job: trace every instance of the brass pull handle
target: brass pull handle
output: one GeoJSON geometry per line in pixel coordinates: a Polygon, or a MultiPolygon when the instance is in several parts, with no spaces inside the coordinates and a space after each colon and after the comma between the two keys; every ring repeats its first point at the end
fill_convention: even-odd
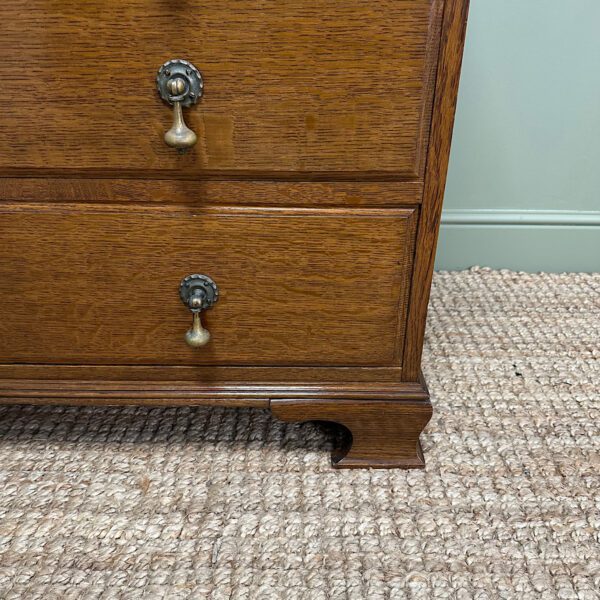
{"type": "MultiPolygon", "coordinates": [[[[164,135],[165,142],[170,146],[180,150],[186,150],[194,146],[197,141],[197,136],[186,124],[183,117],[181,102],[174,102],[173,123],[170,129],[164,135]]],[[[175,83],[182,80],[174,80],[170,83],[175,83]]]]}
{"type": "Polygon", "coordinates": [[[188,61],[176,59],[168,61],[160,67],[157,76],[157,88],[163,101],[173,106],[173,122],[171,127],[165,134],[164,138],[167,145],[175,148],[182,153],[195,145],[197,141],[197,135],[185,124],[182,107],[189,107],[196,103],[203,93],[203,81],[201,73],[188,61]]]}
{"type": "Polygon", "coordinates": [[[188,345],[195,348],[206,345],[209,341],[211,336],[208,330],[203,327],[200,311],[211,308],[217,301],[219,296],[219,291],[215,282],[209,277],[205,275],[194,274],[186,277],[182,280],[179,291],[181,300],[187,308],[191,311],[193,316],[191,328],[185,333],[185,340],[188,345]]]}
{"type": "Polygon", "coordinates": [[[211,336],[209,331],[203,327],[200,316],[200,312],[194,312],[193,315],[192,327],[185,333],[185,340],[188,345],[195,348],[205,346],[209,341],[211,336]]]}

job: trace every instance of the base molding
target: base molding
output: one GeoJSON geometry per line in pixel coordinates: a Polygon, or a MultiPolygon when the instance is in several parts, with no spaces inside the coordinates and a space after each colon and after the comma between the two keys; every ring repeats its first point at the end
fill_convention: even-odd
{"type": "Polygon", "coordinates": [[[219,384],[183,381],[154,382],[150,381],[68,380],[46,380],[0,379],[0,403],[65,404],[86,404],[121,405],[125,404],[174,405],[183,404],[187,405],[260,406],[268,408],[270,399],[287,398],[377,399],[382,400],[399,398],[425,401],[429,396],[422,382],[380,383],[370,383],[366,382],[314,384],[302,382],[294,383],[276,383],[268,382],[255,384],[225,383],[219,384]]]}
{"type": "Polygon", "coordinates": [[[0,404],[34,404],[183,406],[204,405],[230,407],[249,407],[270,409],[274,416],[284,421],[325,421],[335,423],[345,428],[344,443],[332,453],[332,465],[337,468],[423,468],[425,463],[418,438],[432,416],[432,408],[424,381],[389,384],[370,384],[358,383],[311,385],[304,384],[268,385],[214,385],[185,382],[91,381],[0,380],[0,404]]]}
{"type": "Polygon", "coordinates": [[[600,242],[600,211],[496,210],[472,210],[448,209],[443,212],[437,256],[436,268],[442,270],[455,270],[468,268],[477,265],[494,268],[533,272],[594,272],[598,270],[598,249],[600,242]]]}

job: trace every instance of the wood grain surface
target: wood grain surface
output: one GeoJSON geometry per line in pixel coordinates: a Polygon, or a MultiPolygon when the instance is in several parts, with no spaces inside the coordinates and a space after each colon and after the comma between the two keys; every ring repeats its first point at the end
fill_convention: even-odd
{"type": "Polygon", "coordinates": [[[347,431],[342,444],[332,452],[332,464],[338,468],[423,468],[425,464],[418,438],[432,416],[432,406],[428,400],[416,401],[400,397],[394,400],[340,399],[321,399],[317,400],[297,399],[273,399],[269,407],[275,416],[285,421],[306,421],[311,420],[328,421],[343,425],[347,431]]]}
{"type": "Polygon", "coordinates": [[[415,210],[286,209],[128,208],[121,206],[20,204],[0,208],[0,302],[3,318],[0,322],[0,362],[31,363],[209,365],[277,365],[400,366],[416,224],[415,210]],[[218,283],[221,294],[218,304],[205,313],[205,323],[214,336],[208,346],[191,350],[182,339],[192,319],[177,295],[180,279],[191,273],[206,273],[218,283]]]}
{"type": "Polygon", "coordinates": [[[403,379],[407,381],[417,381],[420,373],[428,304],[433,274],[450,151],[469,7],[469,0],[446,0],[443,23],[441,52],[438,65],[434,109],[429,148],[423,205],[419,220],[414,270],[410,299],[409,320],[407,328],[403,370],[403,379]]]}
{"type": "Polygon", "coordinates": [[[150,382],[107,380],[99,381],[71,380],[4,379],[0,376],[0,401],[5,402],[33,402],[41,404],[91,404],[95,403],[112,405],[125,404],[205,404],[228,405],[240,402],[268,407],[269,400],[308,400],[318,398],[331,400],[396,401],[400,399],[412,402],[428,401],[429,395],[423,383],[405,383],[347,382],[310,384],[290,380],[272,383],[213,382],[209,380],[167,382],[161,381],[150,382]]]}
{"type": "Polygon", "coordinates": [[[23,177],[19,178],[0,178],[0,200],[18,202],[137,204],[141,203],[182,204],[187,206],[226,205],[321,207],[399,207],[420,204],[423,192],[423,184],[419,181],[401,182],[347,182],[267,181],[154,179],[64,178],[23,177]]]}
{"type": "Polygon", "coordinates": [[[263,0],[185,0],[56,0],[15,0],[1,5],[0,78],[8,84],[3,100],[0,134],[0,173],[7,175],[59,171],[116,175],[160,173],[170,176],[208,173],[288,174],[309,173],[386,173],[411,178],[423,172],[443,0],[337,0],[263,0]],[[165,145],[162,136],[170,126],[172,109],[159,99],[155,85],[156,71],[166,60],[187,58],[201,70],[205,79],[205,95],[198,105],[185,111],[188,123],[200,137],[196,148],[184,157],[165,145]]]}
{"type": "Polygon", "coordinates": [[[428,303],[448,162],[469,0],[292,0],[288,2],[205,0],[55,0],[16,0],[1,7],[0,74],[7,87],[0,119],[0,397],[3,402],[69,403],[202,404],[267,407],[284,420],[326,420],[343,424],[353,437],[333,459],[339,467],[420,467],[425,463],[417,439],[432,413],[420,367],[428,303]],[[182,156],[165,145],[162,136],[171,123],[171,109],[158,98],[154,78],[159,65],[172,58],[190,59],[205,75],[205,97],[184,115],[200,139],[194,150],[182,156]],[[182,339],[192,319],[177,295],[181,279],[194,271],[212,276],[220,287],[221,299],[203,318],[214,337],[204,349],[190,349],[182,339]]]}
{"type": "Polygon", "coordinates": [[[76,381],[85,382],[88,387],[109,382],[132,382],[142,390],[149,382],[168,382],[172,386],[184,383],[211,384],[212,386],[235,385],[248,385],[261,388],[264,396],[269,396],[269,386],[289,387],[296,385],[307,385],[316,386],[335,385],[339,386],[349,382],[374,384],[384,387],[400,382],[401,367],[348,367],[311,365],[297,366],[244,366],[194,365],[126,365],[54,364],[2,363],[0,367],[0,380],[26,381],[39,381],[42,388],[46,382],[55,381],[72,382],[76,381]]]}

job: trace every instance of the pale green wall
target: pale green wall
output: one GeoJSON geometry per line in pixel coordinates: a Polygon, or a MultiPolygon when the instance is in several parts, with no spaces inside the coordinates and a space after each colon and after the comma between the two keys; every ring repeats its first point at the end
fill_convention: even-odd
{"type": "Polygon", "coordinates": [[[533,271],[600,271],[600,0],[472,0],[438,255],[437,268],[464,268],[475,264],[533,271]]]}

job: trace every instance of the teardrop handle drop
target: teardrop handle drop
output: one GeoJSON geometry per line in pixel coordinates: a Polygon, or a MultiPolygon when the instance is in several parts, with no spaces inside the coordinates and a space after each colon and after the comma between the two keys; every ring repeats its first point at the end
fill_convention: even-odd
{"type": "Polygon", "coordinates": [[[185,333],[185,340],[188,345],[194,348],[201,347],[207,344],[211,337],[210,332],[204,328],[202,324],[200,312],[194,312],[193,315],[192,327],[185,333]]]}
{"type": "Polygon", "coordinates": [[[173,123],[170,129],[166,132],[164,137],[165,141],[168,145],[177,149],[180,151],[185,151],[195,145],[197,141],[197,134],[187,126],[184,120],[182,108],[180,102],[175,102],[173,106],[174,110],[173,117],[173,123]]]}

